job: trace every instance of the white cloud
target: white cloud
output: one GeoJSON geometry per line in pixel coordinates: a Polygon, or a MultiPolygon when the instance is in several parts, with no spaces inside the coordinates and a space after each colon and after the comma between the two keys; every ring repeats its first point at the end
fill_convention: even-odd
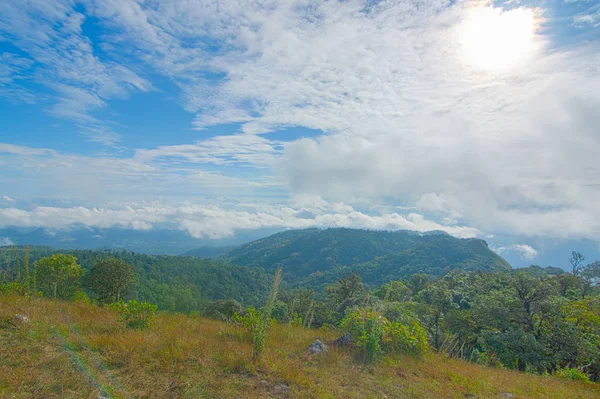
{"type": "Polygon", "coordinates": [[[3,201],[8,202],[14,202],[15,200],[15,199],[8,196],[3,196],[2,199],[3,201]]]}
{"type": "Polygon", "coordinates": [[[161,146],[154,149],[141,149],[136,151],[135,159],[146,161],[169,158],[178,158],[194,163],[209,163],[218,165],[231,164],[242,164],[254,166],[274,166],[281,155],[282,143],[271,141],[256,135],[239,134],[237,135],[218,136],[191,144],[183,145],[161,146]]]}
{"type": "MultiPolygon", "coordinates": [[[[27,148],[8,148],[21,166],[12,170],[35,177],[29,193],[29,197],[60,188],[66,196],[79,199],[99,198],[113,201],[175,195],[180,198],[259,195],[273,202],[272,187],[282,188],[276,194],[285,201],[288,187],[292,203],[299,198],[319,198],[325,207],[341,203],[356,209],[399,206],[415,212],[381,219],[348,210],[315,213],[315,205],[293,207],[295,225],[318,219],[320,224],[417,226],[417,230],[434,218],[448,229],[460,222],[486,232],[552,237],[590,237],[600,241],[600,168],[596,160],[600,141],[596,127],[600,125],[600,44],[591,42],[562,47],[544,30],[533,31],[529,61],[501,71],[491,72],[465,60],[460,34],[463,23],[472,16],[473,2],[392,0],[383,2],[351,0],[342,2],[300,1],[245,1],[167,0],[159,2],[113,0],[88,2],[85,9],[110,31],[99,39],[111,61],[99,60],[81,30],[83,17],[66,2],[33,2],[43,23],[36,30],[26,8],[3,4],[0,28],[57,80],[48,83],[38,72],[34,78],[54,89],[61,97],[52,112],[75,120],[93,133],[92,139],[113,145],[120,137],[104,129],[89,114],[108,105],[108,100],[151,89],[151,84],[119,63],[135,64],[132,59],[173,80],[181,89],[185,109],[196,113],[194,127],[202,129],[221,123],[242,122],[241,134],[206,139],[196,143],[138,149],[131,158],[77,156],[27,148]],[[290,126],[302,126],[324,131],[324,136],[288,142],[269,140],[268,132],[290,126]],[[227,175],[204,165],[243,168],[245,175],[238,170],[227,175]],[[64,31],[54,32],[56,20],[65,25],[64,31]],[[206,74],[223,77],[210,80],[206,74]]],[[[252,224],[252,217],[222,223],[210,218],[218,235],[252,224]]],[[[26,75],[31,65],[10,57],[9,76],[26,75]]],[[[204,220],[191,219],[180,224],[190,231],[205,231],[204,220]]],[[[544,26],[543,10],[531,10],[538,27],[544,26]]],[[[491,7],[491,2],[477,2],[478,6],[491,7]]]]}
{"type": "Polygon", "coordinates": [[[3,172],[0,176],[0,184],[7,194],[21,198],[67,198],[72,202],[103,204],[112,201],[118,202],[159,198],[171,198],[178,200],[189,198],[231,196],[244,197],[275,195],[281,190],[280,184],[267,174],[245,174],[241,171],[224,173],[209,166],[236,163],[266,165],[266,155],[274,156],[276,152],[265,144],[254,142],[229,145],[233,140],[210,140],[194,145],[165,147],[152,150],[140,150],[131,158],[107,155],[85,156],[59,152],[48,149],[27,147],[0,143],[0,164],[4,161],[3,172]],[[168,157],[184,158],[186,162],[163,162],[168,157]],[[22,174],[27,174],[28,184],[22,184],[22,174]]]}
{"type": "Polygon", "coordinates": [[[67,229],[73,226],[108,227],[122,227],[140,230],[147,230],[157,226],[175,227],[188,232],[191,236],[199,238],[220,238],[234,235],[237,231],[257,229],[268,227],[296,228],[319,227],[340,227],[395,230],[406,229],[424,232],[434,230],[440,230],[461,238],[474,237],[481,233],[476,229],[466,226],[446,226],[427,219],[422,215],[414,213],[402,215],[396,213],[375,215],[368,215],[346,206],[341,207],[333,205],[338,212],[320,207],[312,208],[294,209],[284,205],[254,205],[246,204],[227,208],[222,206],[185,203],[172,206],[159,204],[149,205],[133,205],[117,209],[74,207],[70,208],[48,207],[37,207],[29,211],[15,208],[0,208],[0,227],[14,226],[27,227],[45,227],[51,229],[67,229]]]}
{"type": "Polygon", "coordinates": [[[8,246],[15,245],[14,242],[7,237],[0,237],[0,247],[4,246],[8,246]]]}
{"type": "Polygon", "coordinates": [[[0,70],[0,93],[12,97],[18,97],[23,101],[34,103],[36,99],[33,94],[18,85],[2,89],[2,84],[8,81],[14,82],[25,77],[54,91],[55,103],[49,110],[54,115],[71,119],[80,124],[84,133],[90,140],[110,145],[118,141],[119,136],[102,121],[92,117],[90,113],[105,106],[108,99],[123,98],[133,91],[148,91],[153,87],[150,83],[125,66],[112,62],[104,62],[95,54],[92,42],[83,34],[82,29],[86,16],[76,10],[77,5],[71,0],[34,0],[25,2],[6,1],[0,2],[0,34],[26,55],[21,57],[11,53],[2,54],[3,61],[9,60],[0,70]]]}
{"type": "MultiPolygon", "coordinates": [[[[133,2],[96,2],[95,14],[116,29],[115,38],[132,43],[144,53],[144,60],[181,84],[188,110],[197,111],[196,126],[202,128],[219,123],[242,122],[244,133],[265,133],[286,126],[303,126],[327,132],[327,136],[301,139],[285,145],[279,176],[288,182],[292,195],[318,195],[329,201],[343,201],[354,204],[392,202],[405,206],[423,206],[427,195],[446,199],[434,209],[449,223],[461,220],[489,231],[548,236],[592,236],[600,240],[599,210],[594,204],[600,200],[600,172],[594,157],[600,144],[595,128],[599,122],[596,110],[600,104],[600,46],[596,43],[583,44],[567,49],[554,46],[541,30],[533,31],[527,61],[507,70],[489,72],[467,62],[459,36],[464,22],[473,16],[473,3],[459,2],[450,6],[445,0],[370,2],[361,1],[333,2],[302,1],[280,2],[246,2],[242,8],[236,1],[172,1],[150,5],[133,2]],[[221,81],[203,79],[200,71],[210,70],[224,75],[221,81]],[[207,51],[203,45],[207,36],[218,51],[207,51]],[[196,40],[200,45],[191,48],[185,44],[196,40]]],[[[211,155],[212,147],[190,145],[151,150],[144,155],[155,157],[175,156],[190,160],[230,162],[229,156],[211,155]]],[[[538,29],[543,23],[540,10],[530,9],[538,29]]],[[[265,159],[279,155],[272,152],[273,143],[265,142],[265,159]]],[[[520,10],[492,13],[499,16],[516,16],[520,10]]]]}
{"type": "Polygon", "coordinates": [[[508,253],[515,253],[523,259],[528,260],[533,260],[538,254],[537,250],[528,245],[524,244],[515,244],[507,246],[503,246],[496,248],[490,248],[499,254],[508,253]]]}

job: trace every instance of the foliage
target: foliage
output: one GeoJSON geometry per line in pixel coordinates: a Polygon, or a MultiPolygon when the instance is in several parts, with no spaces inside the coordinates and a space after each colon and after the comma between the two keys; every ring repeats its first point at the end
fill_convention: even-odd
{"type": "Polygon", "coordinates": [[[346,329],[352,336],[359,351],[359,356],[365,361],[371,362],[375,360],[385,353],[401,353],[417,355],[423,354],[427,349],[427,333],[417,320],[411,319],[406,323],[398,321],[390,321],[375,310],[361,309],[355,311],[348,313],[342,322],[342,327],[346,329]]]}
{"type": "Polygon", "coordinates": [[[91,301],[87,293],[83,291],[79,290],[73,294],[72,299],[73,301],[87,303],[91,303],[91,301]]]}
{"type": "Polygon", "coordinates": [[[61,254],[56,254],[49,257],[39,259],[36,263],[36,267],[38,275],[38,279],[40,290],[46,295],[54,298],[69,299],[79,287],[80,283],[80,279],[85,272],[78,263],[76,256],[61,254]]]}
{"type": "Polygon", "coordinates": [[[204,315],[208,317],[223,321],[229,322],[234,320],[235,315],[243,313],[244,309],[242,305],[238,302],[230,299],[231,300],[218,300],[210,302],[206,307],[204,311],[204,315]]]}
{"type": "Polygon", "coordinates": [[[232,320],[234,323],[242,325],[252,333],[258,328],[261,323],[262,317],[262,313],[254,308],[250,308],[246,309],[246,311],[242,313],[237,313],[237,312],[233,315],[232,320]]]}
{"type": "Polygon", "coordinates": [[[95,294],[99,301],[105,303],[119,302],[122,299],[134,288],[134,270],[132,266],[123,260],[111,257],[100,260],[93,266],[86,277],[85,284],[90,291],[95,294]]]}
{"type": "Polygon", "coordinates": [[[443,276],[449,269],[498,271],[511,269],[506,261],[489,249],[485,241],[476,239],[458,239],[443,233],[424,235],[409,231],[375,231],[339,228],[331,229],[310,229],[286,231],[237,247],[225,254],[224,258],[237,265],[260,268],[269,271],[273,271],[276,265],[282,265],[286,271],[286,280],[305,287],[320,288],[354,272],[358,273],[364,282],[373,286],[408,277],[416,273],[425,273],[431,276],[443,276]]]}
{"type": "MultiPolygon", "coordinates": [[[[135,299],[156,304],[161,310],[188,313],[195,310],[203,310],[208,302],[215,300],[235,299],[247,306],[256,306],[263,304],[273,279],[260,270],[237,266],[214,260],[173,256],[140,254],[127,251],[97,250],[77,250],[73,251],[55,250],[49,247],[36,246],[29,249],[30,263],[55,254],[66,254],[75,256],[83,269],[89,271],[100,261],[107,258],[116,258],[132,266],[135,274],[135,299]]],[[[24,247],[0,247],[0,265],[6,268],[6,281],[17,281],[17,258],[21,269],[24,247]]],[[[95,296],[84,283],[84,289],[93,297],[95,296]]],[[[88,282],[87,277],[84,282],[88,282]]]]}
{"type": "Polygon", "coordinates": [[[589,382],[589,378],[586,374],[579,370],[574,368],[566,368],[564,369],[560,369],[554,374],[557,376],[563,378],[574,380],[589,382]]]}
{"type": "Polygon", "coordinates": [[[110,304],[109,307],[117,312],[120,321],[125,324],[128,328],[137,329],[145,329],[150,327],[155,318],[155,314],[157,310],[157,306],[146,302],[139,302],[136,300],[131,300],[127,302],[122,301],[110,304]]]}
{"type": "Polygon", "coordinates": [[[426,352],[428,347],[427,340],[427,332],[416,319],[411,319],[407,325],[400,322],[388,322],[384,327],[384,335],[382,340],[384,351],[388,353],[406,353],[416,355],[420,355],[426,352]]]}
{"type": "Polygon", "coordinates": [[[360,357],[366,361],[372,361],[383,355],[383,351],[381,344],[384,332],[384,326],[388,321],[376,311],[360,310],[358,311],[349,313],[343,320],[341,324],[343,328],[347,330],[352,336],[359,350],[360,357]]]}
{"type": "Polygon", "coordinates": [[[181,398],[236,398],[254,399],[285,396],[273,391],[276,384],[283,381],[290,387],[290,398],[394,398],[404,397],[438,399],[474,397],[483,398],[500,398],[510,393],[519,398],[563,399],[567,398],[596,399],[600,397],[600,385],[547,376],[513,372],[499,368],[491,368],[449,358],[443,354],[431,353],[419,358],[408,356],[387,359],[367,367],[358,366],[346,351],[332,351],[309,362],[304,354],[308,344],[317,339],[328,341],[339,337],[340,331],[311,330],[287,325],[273,325],[269,332],[269,341],[261,361],[254,363],[248,355],[252,350],[252,342],[240,338],[238,326],[210,319],[160,312],[148,330],[124,331],[113,312],[108,308],[83,303],[0,295],[0,398],[41,398],[48,399],[109,397],[166,399],[181,398]],[[24,328],[15,328],[15,314],[24,314],[32,321],[24,328]]]}
{"type": "Polygon", "coordinates": [[[27,294],[27,290],[25,286],[21,283],[19,282],[8,282],[4,283],[0,283],[0,294],[5,295],[25,295],[27,294]]]}

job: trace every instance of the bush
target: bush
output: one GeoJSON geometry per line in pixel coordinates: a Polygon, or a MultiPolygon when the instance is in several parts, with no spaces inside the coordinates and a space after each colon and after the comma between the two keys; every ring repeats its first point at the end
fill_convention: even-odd
{"type": "Polygon", "coordinates": [[[244,310],[243,306],[238,302],[234,300],[217,300],[212,302],[207,305],[204,311],[204,316],[212,318],[222,321],[229,322],[233,321],[234,314],[243,314],[244,310]]]}
{"type": "Polygon", "coordinates": [[[261,312],[253,308],[248,308],[243,314],[235,313],[232,318],[233,322],[241,325],[248,329],[252,334],[257,327],[258,327],[261,321],[262,317],[261,312]]]}
{"type": "Polygon", "coordinates": [[[91,303],[91,301],[87,293],[83,292],[85,291],[77,290],[73,295],[71,299],[76,302],[91,303]]]}
{"type": "Polygon", "coordinates": [[[384,334],[382,339],[384,348],[385,351],[391,353],[407,353],[415,355],[420,355],[427,351],[427,333],[417,320],[411,320],[407,325],[397,322],[390,322],[384,325],[384,334]]]}
{"type": "Polygon", "coordinates": [[[563,368],[565,369],[560,369],[556,371],[555,375],[559,377],[573,380],[584,381],[589,382],[590,380],[588,376],[584,373],[581,371],[575,368],[563,368]]]}
{"type": "Polygon", "coordinates": [[[384,325],[389,322],[377,312],[364,310],[349,313],[342,321],[342,325],[352,336],[360,353],[361,358],[366,361],[372,361],[379,357],[383,352],[381,345],[381,341],[383,337],[384,329],[384,325]]]}
{"type": "Polygon", "coordinates": [[[123,322],[128,328],[139,329],[144,329],[150,327],[155,318],[155,314],[157,310],[157,306],[146,302],[139,302],[135,300],[132,300],[128,302],[123,302],[123,301],[111,304],[109,307],[117,312],[119,316],[119,321],[123,322]]]}
{"type": "Polygon", "coordinates": [[[23,296],[27,294],[27,291],[26,286],[19,282],[7,282],[9,283],[4,283],[0,284],[0,294],[9,295],[21,295],[23,296]]]}
{"type": "Polygon", "coordinates": [[[350,313],[343,319],[342,325],[351,334],[359,349],[361,358],[366,361],[373,361],[385,353],[393,354],[400,353],[404,353],[416,355],[420,355],[427,350],[427,333],[417,320],[413,319],[405,323],[399,322],[391,322],[376,311],[364,310],[359,310],[350,313]]]}

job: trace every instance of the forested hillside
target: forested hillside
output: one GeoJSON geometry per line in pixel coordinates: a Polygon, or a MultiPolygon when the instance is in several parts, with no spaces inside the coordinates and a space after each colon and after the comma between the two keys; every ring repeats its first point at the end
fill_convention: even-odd
{"type": "Polygon", "coordinates": [[[477,239],[458,239],[443,233],[429,234],[421,234],[410,231],[376,231],[337,228],[333,229],[314,229],[296,230],[279,233],[238,247],[225,254],[223,258],[237,265],[262,268],[271,273],[277,266],[282,266],[286,277],[289,281],[296,281],[300,284],[320,287],[352,272],[356,272],[366,283],[376,285],[392,280],[408,277],[416,273],[425,273],[431,276],[441,276],[454,269],[469,271],[479,270],[486,271],[511,270],[510,265],[501,257],[489,249],[485,241],[477,239]]]}
{"type": "MultiPolygon", "coordinates": [[[[156,304],[163,310],[187,312],[203,308],[204,303],[217,299],[233,299],[248,305],[255,305],[263,300],[271,278],[259,269],[250,269],[211,260],[183,256],[147,255],[124,251],[94,250],[56,250],[50,247],[30,247],[28,262],[32,264],[39,259],[57,253],[66,253],[74,255],[79,263],[85,270],[89,270],[100,259],[110,257],[121,259],[133,266],[137,277],[136,298],[156,304]]],[[[18,269],[18,261],[21,265],[24,261],[24,247],[0,247],[0,269],[5,271],[9,280],[15,277],[18,269]]]]}

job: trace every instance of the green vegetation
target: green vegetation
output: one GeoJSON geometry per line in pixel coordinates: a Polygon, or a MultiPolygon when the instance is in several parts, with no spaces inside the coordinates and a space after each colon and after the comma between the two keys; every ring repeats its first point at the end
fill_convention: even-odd
{"type": "Polygon", "coordinates": [[[86,285],[91,292],[95,294],[99,301],[109,303],[118,302],[134,288],[134,271],[133,267],[121,259],[111,258],[106,258],[99,261],[93,266],[86,277],[86,285]]]}
{"type": "MultiPolygon", "coordinates": [[[[125,252],[77,251],[71,254],[54,253],[48,248],[0,248],[1,264],[8,266],[1,272],[0,294],[21,296],[32,299],[42,295],[50,298],[74,300],[83,304],[108,304],[124,326],[135,329],[150,329],[157,310],[202,314],[241,328],[237,336],[246,338],[252,349],[251,358],[257,363],[274,343],[269,338],[270,327],[275,323],[293,328],[316,328],[341,334],[349,332],[354,339],[356,355],[362,362],[373,363],[401,356],[421,357],[432,351],[454,359],[488,366],[597,382],[600,378],[600,269],[598,261],[586,264],[584,256],[574,251],[571,257],[572,273],[562,273],[554,268],[533,267],[516,270],[501,268],[495,271],[450,269],[442,276],[419,273],[377,285],[365,284],[358,271],[350,272],[318,290],[299,287],[299,281],[283,281],[281,268],[276,269],[275,278],[258,269],[187,257],[149,256],[125,252]],[[33,260],[34,269],[27,266],[33,260]]],[[[436,234],[421,237],[446,238],[436,234]]],[[[335,268],[335,274],[352,268],[343,269],[335,268]]]]}
{"type": "MultiPolygon", "coordinates": [[[[84,289],[92,299],[111,294],[106,291],[108,282],[101,278],[103,288],[94,286],[91,274],[101,273],[102,268],[98,270],[93,270],[94,266],[107,258],[116,259],[132,266],[135,276],[135,289],[131,286],[121,290],[118,295],[124,300],[135,299],[155,304],[162,310],[187,313],[204,309],[213,300],[222,300],[233,299],[245,304],[257,306],[263,304],[272,282],[272,277],[260,270],[225,264],[216,260],[160,255],[146,255],[123,251],[99,251],[91,250],[61,251],[46,247],[30,247],[29,252],[30,263],[55,254],[75,256],[78,263],[87,274],[82,281],[84,289]]],[[[25,282],[18,272],[21,268],[25,250],[22,246],[0,247],[0,281],[15,282],[25,282]]],[[[40,290],[44,282],[40,280],[40,290]]]]}
{"type": "Polygon", "coordinates": [[[233,264],[262,269],[272,273],[279,264],[285,271],[284,279],[296,285],[320,289],[355,271],[367,285],[374,287],[390,281],[408,277],[416,273],[425,273],[431,276],[442,276],[451,270],[473,271],[477,270],[490,271],[510,270],[510,265],[503,259],[488,248],[485,241],[477,239],[458,239],[443,233],[422,235],[411,231],[374,231],[336,228],[336,229],[317,229],[295,230],[279,233],[241,246],[230,251],[223,258],[233,264]]]}
{"type": "Polygon", "coordinates": [[[262,354],[266,344],[266,335],[271,322],[271,316],[277,297],[279,286],[281,282],[282,270],[280,267],[276,272],[272,288],[265,304],[262,310],[260,319],[258,319],[258,324],[253,329],[253,358],[256,359],[262,354]]]}
{"type": "Polygon", "coordinates": [[[422,398],[439,399],[472,398],[493,399],[513,396],[519,399],[558,399],[571,398],[590,399],[600,397],[600,384],[487,367],[450,358],[443,354],[429,352],[420,357],[401,354],[383,355],[378,362],[365,365],[356,361],[353,351],[332,347],[328,353],[317,356],[308,356],[305,349],[318,338],[326,342],[335,339],[341,332],[309,329],[289,325],[275,324],[268,330],[266,347],[260,359],[252,361],[252,337],[240,326],[211,319],[159,312],[150,328],[141,330],[123,329],[117,313],[109,308],[81,302],[68,302],[43,298],[0,295],[0,398],[78,399],[83,398],[141,399],[200,398],[230,399],[237,397],[248,399],[287,397],[291,399],[328,398],[422,398]],[[30,322],[24,323],[15,319],[16,314],[26,315],[30,322]]]}
{"type": "Polygon", "coordinates": [[[109,305],[110,309],[115,310],[119,316],[119,320],[129,328],[136,329],[146,329],[150,327],[155,318],[155,314],[157,310],[157,306],[144,302],[139,302],[135,300],[131,300],[127,302],[119,301],[109,305]]]}
{"type": "MultiPolygon", "coordinates": [[[[36,278],[39,283],[40,289],[44,295],[55,298],[70,299],[80,286],[80,280],[84,273],[84,271],[78,263],[76,256],[61,254],[56,254],[49,257],[39,259],[36,263],[36,278]]],[[[30,286],[27,278],[23,283],[27,290],[30,286]]],[[[29,277],[28,272],[25,276],[29,277]]]]}

